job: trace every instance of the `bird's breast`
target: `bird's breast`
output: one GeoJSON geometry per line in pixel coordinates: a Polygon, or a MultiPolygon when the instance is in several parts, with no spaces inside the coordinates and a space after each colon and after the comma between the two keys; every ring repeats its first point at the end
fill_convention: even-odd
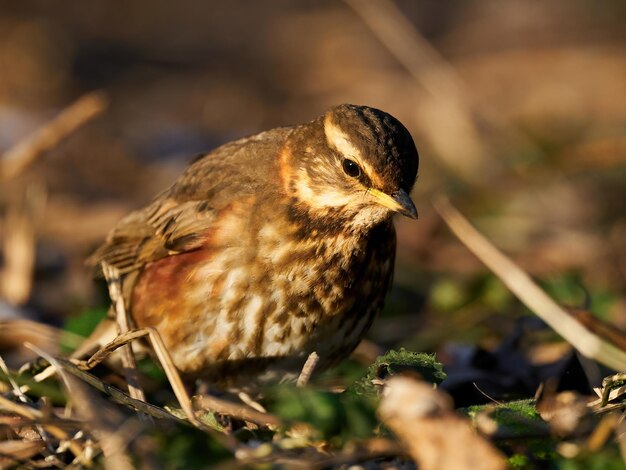
{"type": "Polygon", "coordinates": [[[291,358],[296,368],[313,349],[329,361],[348,353],[354,348],[380,308],[388,286],[393,263],[393,246],[390,252],[389,241],[372,245],[371,239],[341,233],[331,236],[303,232],[296,227],[272,218],[261,220],[249,219],[253,235],[241,240],[235,231],[214,231],[226,235],[217,246],[208,246],[196,251],[167,257],[146,267],[138,280],[131,310],[138,326],[154,326],[159,330],[178,368],[190,373],[211,369],[212,365],[226,361],[239,361],[255,358],[291,358]]]}

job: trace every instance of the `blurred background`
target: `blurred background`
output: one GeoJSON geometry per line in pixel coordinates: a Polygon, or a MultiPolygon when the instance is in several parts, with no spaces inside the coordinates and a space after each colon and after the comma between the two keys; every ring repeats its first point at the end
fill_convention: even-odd
{"type": "MultiPolygon", "coordinates": [[[[107,304],[103,290],[94,283],[84,260],[123,215],[143,205],[175,179],[193,156],[230,140],[273,127],[309,121],[333,105],[346,102],[379,107],[400,119],[411,130],[422,158],[414,198],[420,214],[419,222],[398,219],[399,245],[396,285],[383,315],[372,328],[369,339],[382,348],[405,346],[414,350],[435,351],[451,370],[469,357],[505,358],[505,369],[513,369],[514,360],[502,352],[529,331],[539,329],[524,320],[529,314],[487,270],[452,236],[432,207],[432,197],[445,192],[491,241],[515,259],[563,305],[587,309],[626,330],[626,5],[622,1],[557,0],[545,3],[515,0],[415,1],[197,1],[57,2],[24,0],[20,2],[0,1],[0,151],[7,151],[83,95],[97,89],[107,94],[108,108],[18,174],[0,179],[1,300],[0,318],[31,318],[56,325],[107,304]]],[[[514,359],[549,365],[567,356],[568,345],[545,335],[514,359]]]]}

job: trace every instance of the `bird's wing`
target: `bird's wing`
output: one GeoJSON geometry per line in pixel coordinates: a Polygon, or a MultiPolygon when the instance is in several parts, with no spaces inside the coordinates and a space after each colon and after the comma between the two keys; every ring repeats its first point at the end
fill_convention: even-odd
{"type": "Polygon", "coordinates": [[[215,210],[198,211],[199,202],[189,201],[180,204],[171,199],[164,199],[153,202],[149,207],[132,213],[122,220],[109,234],[105,242],[87,261],[91,264],[98,265],[104,261],[116,268],[123,274],[139,269],[148,262],[157,260],[169,255],[186,251],[197,248],[193,235],[210,226],[215,216],[215,210]]]}
{"type": "Polygon", "coordinates": [[[104,261],[116,268],[123,274],[140,269],[147,263],[175,254],[191,251],[203,246],[206,240],[205,234],[210,230],[221,210],[229,204],[248,197],[278,190],[279,184],[276,158],[289,132],[289,128],[280,128],[225,145],[195,160],[175,183],[146,207],[128,215],[110,232],[104,244],[89,258],[88,263],[97,266],[104,261]]]}

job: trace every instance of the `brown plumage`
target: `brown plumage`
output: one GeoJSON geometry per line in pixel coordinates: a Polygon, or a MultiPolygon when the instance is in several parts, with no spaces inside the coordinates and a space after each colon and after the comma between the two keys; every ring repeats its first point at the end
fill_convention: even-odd
{"type": "Polygon", "coordinates": [[[307,124],[275,129],[224,145],[195,160],[181,177],[146,207],[128,215],[111,232],[106,241],[90,259],[95,265],[104,260],[122,272],[125,302],[137,327],[153,326],[160,332],[179,370],[185,375],[200,376],[221,385],[279,378],[298,372],[310,352],[317,351],[322,370],[348,355],[356,347],[382,306],[392,278],[396,242],[391,217],[396,211],[415,218],[417,213],[408,195],[414,185],[419,158],[410,134],[393,116],[366,106],[341,105],[307,124]]]}

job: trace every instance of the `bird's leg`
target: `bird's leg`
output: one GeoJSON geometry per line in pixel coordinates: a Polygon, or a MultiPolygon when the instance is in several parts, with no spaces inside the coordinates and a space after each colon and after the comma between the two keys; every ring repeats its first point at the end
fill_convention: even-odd
{"type": "Polygon", "coordinates": [[[88,370],[94,367],[103,361],[114,351],[128,344],[137,339],[147,337],[165,373],[177,399],[183,411],[191,423],[201,428],[207,427],[196,417],[192,406],[190,397],[163,341],[158,332],[153,328],[142,328],[144,329],[132,330],[120,335],[100,349],[87,360],[72,359],[73,363],[83,370],[88,370]]]}

